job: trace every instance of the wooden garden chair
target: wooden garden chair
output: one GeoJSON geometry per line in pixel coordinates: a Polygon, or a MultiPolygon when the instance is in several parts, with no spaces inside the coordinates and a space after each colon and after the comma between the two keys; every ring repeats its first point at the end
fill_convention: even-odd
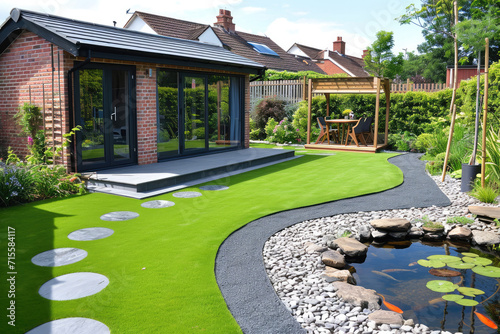
{"type": "Polygon", "coordinates": [[[321,143],[321,144],[326,140],[328,140],[329,145],[329,141],[331,135],[335,141],[338,141],[338,138],[337,129],[329,129],[329,131],[327,134],[327,125],[325,121],[324,117],[317,117],[318,124],[320,129],[320,133],[317,140],[315,144],[321,143]]]}
{"type": "Polygon", "coordinates": [[[349,129],[348,133],[348,137],[346,141],[346,146],[350,144],[350,141],[354,141],[354,142],[358,148],[359,147],[358,138],[359,138],[362,143],[366,146],[367,146],[365,139],[363,135],[363,130],[366,118],[362,118],[358,120],[358,122],[354,126],[349,129]]]}

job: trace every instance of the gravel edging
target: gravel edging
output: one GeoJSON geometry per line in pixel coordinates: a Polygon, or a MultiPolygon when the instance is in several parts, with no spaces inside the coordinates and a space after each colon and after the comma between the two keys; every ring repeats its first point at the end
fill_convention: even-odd
{"type": "Polygon", "coordinates": [[[425,173],[424,162],[419,160],[420,154],[405,154],[390,158],[389,162],[394,164],[402,170],[404,175],[404,182],[395,188],[374,194],[336,201],[278,213],[253,221],[231,234],[220,246],[215,263],[215,273],[217,282],[228,307],[244,333],[282,333],[286,334],[306,332],[277,295],[267,274],[263,258],[264,245],[269,238],[281,230],[307,220],[347,213],[400,209],[437,206],[448,206],[452,203],[431,178],[425,173]]]}

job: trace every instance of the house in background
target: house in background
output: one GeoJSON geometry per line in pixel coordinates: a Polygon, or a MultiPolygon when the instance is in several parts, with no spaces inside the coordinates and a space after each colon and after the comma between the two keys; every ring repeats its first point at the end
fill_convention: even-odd
{"type": "Polygon", "coordinates": [[[370,75],[364,70],[364,62],[362,58],[345,55],[345,41],[339,36],[336,41],[333,42],[333,51],[319,49],[306,46],[296,43],[289,48],[288,53],[294,55],[298,58],[315,64],[328,75],[337,74],[346,74],[350,77],[365,77],[370,75]]]}
{"type": "Polygon", "coordinates": [[[124,28],[162,35],[171,37],[201,41],[203,43],[215,45],[226,49],[232,52],[261,64],[272,70],[296,72],[301,71],[313,71],[324,74],[325,72],[315,63],[305,58],[296,57],[284,50],[268,37],[237,31],[230,10],[220,9],[217,19],[213,26],[197,23],[136,11],[125,25],[124,28]]]}
{"type": "MultiPolygon", "coordinates": [[[[467,80],[473,77],[477,77],[477,65],[459,65],[457,73],[457,87],[459,87],[462,80],[467,80]]],[[[446,72],[446,87],[453,88],[454,65],[448,65],[446,72]]],[[[480,69],[480,73],[485,73],[485,67],[481,65],[480,69]]]]}
{"type": "Polygon", "coordinates": [[[249,75],[263,75],[265,66],[215,45],[91,23],[13,8],[10,16],[0,27],[0,135],[0,146],[5,149],[10,146],[18,155],[27,155],[27,138],[19,138],[20,131],[14,119],[20,105],[30,101],[43,109],[45,127],[52,143],[60,143],[64,134],[77,125],[83,128],[77,132],[71,148],[65,151],[60,162],[69,170],[81,172],[126,165],[155,163],[160,160],[247,148],[249,144],[249,75]]]}

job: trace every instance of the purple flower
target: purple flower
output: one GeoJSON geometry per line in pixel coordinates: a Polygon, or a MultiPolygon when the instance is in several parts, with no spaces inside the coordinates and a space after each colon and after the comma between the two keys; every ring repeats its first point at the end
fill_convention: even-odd
{"type": "Polygon", "coordinates": [[[33,138],[29,136],[28,137],[28,143],[31,147],[33,144],[33,138]]]}

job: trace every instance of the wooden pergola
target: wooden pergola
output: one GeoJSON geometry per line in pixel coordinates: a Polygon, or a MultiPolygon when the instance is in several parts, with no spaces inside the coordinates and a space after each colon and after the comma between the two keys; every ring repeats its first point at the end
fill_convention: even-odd
{"type": "Polygon", "coordinates": [[[370,77],[350,77],[348,78],[331,78],[309,79],[307,87],[308,113],[307,140],[306,148],[311,149],[324,149],[348,151],[376,152],[377,150],[386,146],[388,142],[388,130],[390,103],[390,82],[388,78],[370,77]],[[326,115],[330,116],[330,94],[376,94],[375,112],[373,132],[373,145],[363,146],[348,145],[310,144],[311,124],[311,116],[312,96],[319,93],[325,95],[327,106],[326,115]],[[381,92],[385,93],[386,102],[385,129],[384,144],[378,144],[378,130],[380,121],[379,112],[379,105],[381,92]]]}

